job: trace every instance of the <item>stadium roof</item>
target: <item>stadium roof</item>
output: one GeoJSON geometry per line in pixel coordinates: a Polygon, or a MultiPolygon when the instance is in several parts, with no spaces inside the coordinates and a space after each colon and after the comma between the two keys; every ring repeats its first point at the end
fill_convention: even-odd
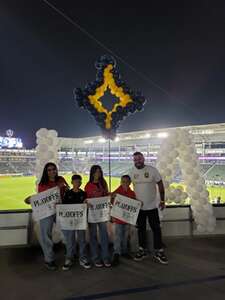
{"type": "MultiPolygon", "coordinates": [[[[135,144],[160,144],[163,139],[168,137],[170,132],[176,128],[187,129],[193,136],[195,143],[225,143],[225,123],[218,123],[216,124],[199,125],[193,126],[174,127],[159,129],[153,129],[123,133],[118,133],[115,140],[111,142],[112,146],[120,145],[121,146],[131,146],[135,144]]],[[[91,136],[93,137],[77,138],[65,138],[61,137],[59,138],[60,144],[60,149],[67,148],[72,149],[80,147],[84,148],[92,146],[99,146],[105,144],[106,140],[100,136],[91,136]]]]}

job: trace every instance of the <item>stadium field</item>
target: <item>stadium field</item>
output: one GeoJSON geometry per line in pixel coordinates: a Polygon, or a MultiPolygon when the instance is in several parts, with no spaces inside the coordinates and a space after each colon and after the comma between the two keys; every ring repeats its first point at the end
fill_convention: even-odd
{"type": "MultiPolygon", "coordinates": [[[[28,176],[26,177],[0,177],[0,210],[21,209],[25,209],[30,208],[30,205],[25,204],[24,201],[25,198],[30,195],[35,194],[35,184],[36,178],[33,176],[28,176]]],[[[120,179],[113,177],[112,180],[112,191],[119,185],[120,179]]],[[[87,183],[88,179],[88,175],[82,175],[83,180],[82,187],[87,183]]],[[[67,175],[63,175],[67,182],[70,184],[71,174],[67,175]]],[[[108,180],[107,176],[105,180],[108,180]]]]}
{"type": "MultiPolygon", "coordinates": [[[[24,199],[28,196],[35,193],[35,182],[36,178],[33,176],[26,177],[0,177],[0,210],[21,209],[26,209],[31,207],[24,203],[24,199]]],[[[214,200],[215,198],[220,196],[223,203],[225,199],[225,188],[213,186],[208,187],[210,195],[210,200],[214,200]]],[[[112,190],[119,186],[120,179],[116,177],[112,177],[112,190]]],[[[88,175],[82,175],[83,179],[82,188],[88,180],[88,175]]],[[[69,184],[70,184],[71,173],[68,175],[63,175],[69,184]]],[[[106,177],[107,181],[109,179],[106,177]]]]}

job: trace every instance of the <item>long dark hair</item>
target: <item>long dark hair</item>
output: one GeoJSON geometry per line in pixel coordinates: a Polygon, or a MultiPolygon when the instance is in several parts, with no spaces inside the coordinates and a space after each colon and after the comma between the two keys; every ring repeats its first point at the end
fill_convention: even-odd
{"type": "Polygon", "coordinates": [[[49,166],[51,166],[55,168],[56,169],[56,173],[55,182],[57,182],[59,178],[58,174],[58,170],[56,164],[51,162],[48,162],[44,167],[41,179],[39,183],[40,184],[47,184],[49,182],[48,171],[47,171],[49,166]]]}
{"type": "Polygon", "coordinates": [[[101,177],[100,175],[99,182],[100,184],[104,189],[105,190],[108,192],[108,188],[106,180],[104,178],[102,169],[100,165],[92,165],[91,169],[90,170],[89,182],[93,182],[94,180],[94,176],[95,172],[99,169],[100,171],[101,177]]]}

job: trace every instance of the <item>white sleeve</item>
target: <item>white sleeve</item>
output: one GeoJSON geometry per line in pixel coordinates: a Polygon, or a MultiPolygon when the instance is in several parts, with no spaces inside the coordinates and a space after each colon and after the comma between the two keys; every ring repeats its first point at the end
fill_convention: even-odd
{"type": "Polygon", "coordinates": [[[129,169],[127,174],[130,176],[132,183],[133,181],[133,168],[132,168],[130,169],[129,169]]]}
{"type": "Polygon", "coordinates": [[[157,183],[162,180],[162,178],[159,172],[156,168],[154,168],[154,172],[153,175],[154,173],[154,178],[156,182],[157,183]]]}

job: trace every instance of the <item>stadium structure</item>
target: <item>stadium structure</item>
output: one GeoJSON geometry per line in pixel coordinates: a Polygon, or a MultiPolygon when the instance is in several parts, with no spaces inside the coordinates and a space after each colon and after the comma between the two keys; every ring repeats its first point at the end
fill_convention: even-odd
{"type": "MultiPolygon", "coordinates": [[[[35,179],[32,175],[34,175],[36,161],[34,149],[16,149],[4,147],[0,149],[0,183],[3,193],[3,198],[0,203],[0,246],[8,246],[29,245],[33,243],[35,235],[33,228],[31,208],[22,204],[25,196],[34,193],[35,179]],[[16,191],[12,190],[16,181],[16,186],[20,186],[16,191]]],[[[202,174],[206,181],[210,195],[210,201],[213,202],[213,210],[216,220],[216,227],[212,235],[224,235],[225,231],[225,192],[225,123],[215,124],[181,127],[188,130],[192,136],[195,143],[202,174]]],[[[157,158],[157,154],[163,141],[170,136],[171,131],[176,128],[166,128],[138,131],[118,134],[115,140],[111,142],[110,152],[111,172],[114,181],[118,181],[117,177],[127,172],[132,165],[132,155],[134,151],[142,151],[146,158],[148,164],[155,165],[157,158]]],[[[100,164],[107,176],[109,169],[109,142],[100,136],[80,138],[59,138],[59,171],[64,174],[66,179],[68,173],[73,173],[88,174],[92,164],[100,164]]],[[[194,221],[191,207],[188,203],[172,203],[168,204],[166,209],[163,213],[162,224],[163,236],[186,236],[191,237],[201,235],[197,230],[194,221]]],[[[178,166],[174,181],[182,185],[182,176],[178,166]]]]}
{"type": "MultiPolygon", "coordinates": [[[[199,158],[201,167],[201,171],[207,183],[215,185],[225,185],[225,123],[193,126],[180,127],[188,130],[191,134],[193,138],[199,158]]],[[[114,141],[111,141],[111,149],[110,153],[111,163],[111,172],[112,176],[119,176],[127,172],[132,164],[132,155],[134,151],[142,151],[146,157],[147,162],[154,165],[157,158],[157,153],[163,140],[168,137],[170,133],[174,128],[167,128],[163,129],[155,129],[122,133],[118,133],[114,141]]],[[[100,136],[80,138],[59,138],[59,169],[61,173],[79,172],[77,173],[88,174],[91,164],[100,164],[107,176],[109,170],[108,166],[109,150],[108,142],[100,136]]],[[[34,174],[35,160],[35,149],[7,149],[0,149],[0,175],[20,175],[25,176],[34,174]]],[[[179,182],[182,181],[181,174],[178,169],[175,181],[179,182]]]]}

